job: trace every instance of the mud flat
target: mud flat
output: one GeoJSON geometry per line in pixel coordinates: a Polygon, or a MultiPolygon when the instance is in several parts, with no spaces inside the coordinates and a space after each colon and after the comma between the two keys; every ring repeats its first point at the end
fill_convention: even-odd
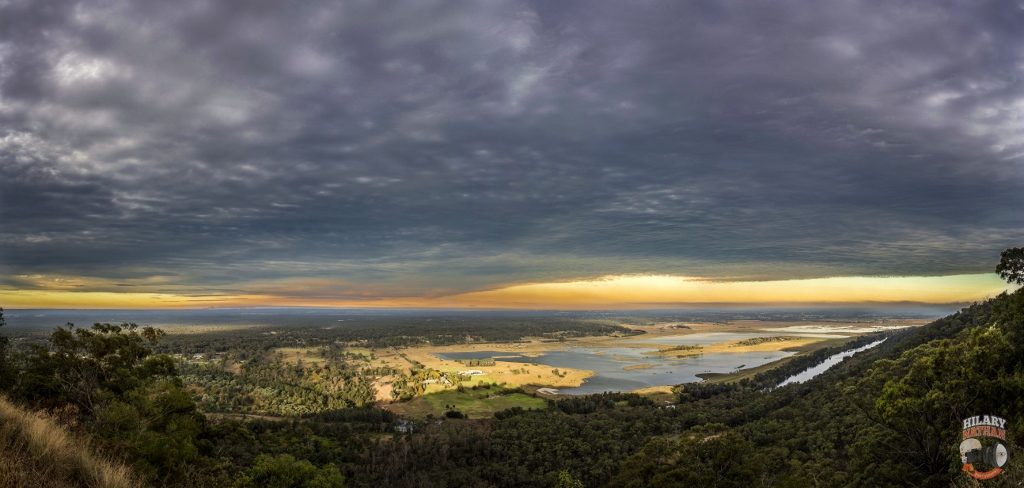
{"type": "Polygon", "coordinates": [[[642,391],[706,379],[729,381],[772,368],[797,355],[846,341],[863,333],[918,325],[912,321],[875,323],[871,322],[827,322],[738,321],[726,323],[672,323],[626,326],[642,333],[637,335],[573,338],[557,342],[539,339],[510,343],[486,343],[416,347],[397,350],[374,350],[382,363],[401,370],[424,367],[446,372],[464,372],[475,370],[463,384],[503,384],[509,387],[554,388],[561,394],[587,394],[608,391],[642,391]]]}

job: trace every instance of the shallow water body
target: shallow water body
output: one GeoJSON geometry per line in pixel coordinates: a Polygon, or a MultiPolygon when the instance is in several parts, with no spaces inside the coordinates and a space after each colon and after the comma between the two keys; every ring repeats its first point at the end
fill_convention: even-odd
{"type": "Polygon", "coordinates": [[[571,368],[591,370],[595,372],[594,376],[588,379],[579,387],[558,390],[563,394],[584,394],[627,391],[652,386],[672,385],[702,380],[696,375],[702,373],[728,373],[740,369],[758,366],[793,355],[793,352],[779,351],[724,353],[709,353],[681,358],[671,358],[643,355],[657,349],[639,348],[573,348],[560,351],[551,351],[529,356],[508,352],[484,351],[438,353],[441,358],[452,360],[481,359],[492,358],[498,360],[548,365],[554,368],[571,368]],[[623,368],[648,364],[649,368],[627,370],[623,368]]]}

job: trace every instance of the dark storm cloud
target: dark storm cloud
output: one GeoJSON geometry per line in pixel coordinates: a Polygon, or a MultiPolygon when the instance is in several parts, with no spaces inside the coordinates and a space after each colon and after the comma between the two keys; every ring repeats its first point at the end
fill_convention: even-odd
{"type": "Polygon", "coordinates": [[[145,290],[245,292],[264,282],[293,277],[322,277],[383,295],[441,294],[508,282],[652,271],[730,279],[986,272],[1000,249],[1024,241],[1024,4],[1004,1],[920,2],[424,2],[69,2],[26,0],[0,3],[0,268],[6,286],[27,287],[31,276],[63,274],[98,278],[145,290]]]}

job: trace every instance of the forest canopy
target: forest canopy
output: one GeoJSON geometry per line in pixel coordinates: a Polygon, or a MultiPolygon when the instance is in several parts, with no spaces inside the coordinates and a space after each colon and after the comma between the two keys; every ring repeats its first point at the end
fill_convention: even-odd
{"type": "MultiPolygon", "coordinates": [[[[0,343],[5,395],[24,406],[48,412],[69,428],[95,438],[98,449],[130,464],[149,483],[156,486],[736,486],[947,486],[964,481],[958,452],[960,420],[982,412],[1005,416],[1011,462],[1001,480],[1010,484],[1024,482],[1020,442],[1024,432],[1024,291],[1018,290],[969,307],[927,325],[886,332],[884,343],[855,355],[808,382],[776,387],[782,379],[840,351],[878,340],[870,334],[833,349],[826,348],[733,383],[694,383],[677,386],[670,405],[631,393],[600,394],[547,401],[543,409],[510,408],[487,419],[470,419],[453,407],[440,417],[409,420],[379,407],[366,376],[381,373],[361,367],[363,354],[324,343],[316,364],[285,363],[275,353],[273,336],[235,350],[227,335],[216,335],[207,345],[248,360],[242,369],[230,373],[186,359],[205,338],[189,338],[168,348],[162,331],[129,323],[57,327],[45,341],[13,347],[5,338],[0,343]],[[238,412],[273,412],[274,418],[235,416],[217,410],[235,399],[264,398],[266,403],[235,403],[238,412]]],[[[317,337],[299,333],[283,338],[287,342],[317,337]]],[[[366,338],[395,344],[383,335],[366,338]]],[[[1012,275],[1016,263],[999,268],[1012,275]]]]}

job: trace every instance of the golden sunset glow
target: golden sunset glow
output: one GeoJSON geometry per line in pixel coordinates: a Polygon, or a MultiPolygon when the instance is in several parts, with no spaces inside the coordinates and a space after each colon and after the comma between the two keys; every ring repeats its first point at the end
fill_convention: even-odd
{"type": "Polygon", "coordinates": [[[662,307],[691,304],[852,303],[887,302],[953,303],[980,300],[1007,290],[1007,286],[993,273],[924,277],[849,277],[764,281],[717,281],[688,277],[664,275],[625,275],[561,282],[518,284],[487,290],[437,297],[402,297],[366,295],[355,299],[330,299],[329,282],[318,283],[322,292],[315,297],[305,297],[298,293],[310,284],[304,281],[291,284],[296,287],[293,291],[280,283],[260,287],[258,292],[233,295],[76,291],[65,289],[37,290],[0,290],[0,302],[11,308],[186,308],[252,306],[290,306],[468,308],[544,308],[589,309],[643,307],[662,307]]]}
{"type": "Polygon", "coordinates": [[[482,305],[523,307],[538,306],[590,307],[657,306],[698,303],[718,304],[739,303],[761,304],[770,303],[838,303],[897,302],[946,303],[979,300],[997,294],[1007,288],[993,273],[929,277],[839,277],[814,279],[740,282],[711,281],[677,276],[612,276],[594,280],[519,285],[488,291],[465,294],[459,297],[461,301],[482,305]]]}
{"type": "MultiPolygon", "coordinates": [[[[194,297],[157,293],[144,293],[90,292],[55,290],[0,290],[0,303],[9,308],[81,308],[86,309],[109,308],[195,308],[204,306],[204,302],[194,297]]],[[[224,306],[244,302],[240,297],[217,297],[208,303],[209,305],[224,306]]]]}

